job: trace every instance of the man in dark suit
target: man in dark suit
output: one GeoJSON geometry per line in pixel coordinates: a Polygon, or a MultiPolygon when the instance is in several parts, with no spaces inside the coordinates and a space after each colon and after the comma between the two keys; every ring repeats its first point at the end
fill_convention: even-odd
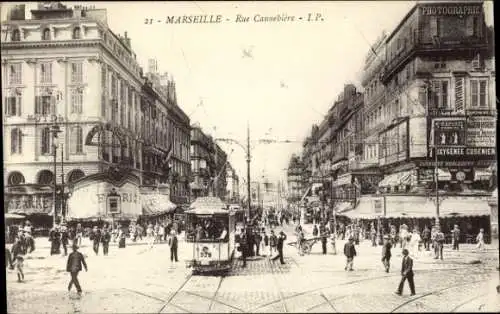
{"type": "Polygon", "coordinates": [[[104,255],[108,255],[109,249],[109,244],[111,240],[111,234],[107,226],[104,227],[103,232],[101,239],[102,244],[103,248],[103,253],[104,255]]]}
{"type": "Polygon", "coordinates": [[[82,264],[86,272],[88,269],[84,257],[78,250],[78,247],[75,243],[72,248],[73,248],[73,252],[68,256],[67,266],[66,268],[67,272],[70,272],[71,276],[71,280],[68,286],[68,291],[70,291],[73,284],[74,284],[76,288],[79,295],[81,296],[82,290],[77,277],[79,272],[82,270],[82,264]]]}
{"type": "Polygon", "coordinates": [[[412,297],[414,294],[415,296],[414,275],[412,267],[413,269],[413,262],[412,258],[408,256],[409,252],[407,249],[403,249],[402,254],[403,252],[403,256],[401,272],[402,278],[399,285],[398,290],[394,293],[401,296],[402,294],[403,289],[404,285],[404,281],[405,282],[407,278],[410,288],[412,297]]]}
{"type": "Polygon", "coordinates": [[[176,233],[176,232],[173,228],[171,231],[171,236],[169,240],[170,250],[170,256],[171,262],[173,262],[175,258],[175,262],[178,262],[178,257],[177,253],[178,249],[178,239],[176,233]]]}
{"type": "Polygon", "coordinates": [[[93,249],[96,255],[98,255],[99,249],[99,245],[101,241],[101,238],[102,234],[100,229],[96,226],[95,225],[91,233],[90,238],[93,242],[93,249]]]}
{"type": "Polygon", "coordinates": [[[384,242],[382,250],[382,261],[384,265],[385,269],[388,274],[390,266],[391,251],[392,245],[390,239],[388,235],[387,235],[385,236],[384,237],[384,242]]]}
{"type": "Polygon", "coordinates": [[[277,240],[277,246],[278,256],[272,259],[275,260],[278,258],[280,259],[280,263],[283,264],[285,264],[283,254],[283,250],[284,242],[287,238],[286,234],[282,231],[281,230],[277,240]]]}
{"type": "Polygon", "coordinates": [[[329,234],[326,227],[325,228],[325,224],[322,222],[320,225],[319,230],[319,234],[321,238],[322,246],[322,251],[323,255],[326,255],[327,253],[327,241],[329,234]]]}
{"type": "Polygon", "coordinates": [[[345,270],[353,271],[353,260],[354,258],[357,254],[354,244],[354,238],[351,236],[344,246],[344,255],[345,255],[347,259],[346,263],[345,270]]]}

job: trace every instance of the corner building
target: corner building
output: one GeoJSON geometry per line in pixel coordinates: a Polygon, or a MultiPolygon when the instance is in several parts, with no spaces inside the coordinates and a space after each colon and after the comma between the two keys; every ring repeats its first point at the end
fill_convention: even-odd
{"type": "MultiPolygon", "coordinates": [[[[166,108],[157,108],[159,103],[148,101],[143,91],[145,80],[126,33],[122,36],[113,33],[107,24],[106,10],[77,7],[69,8],[59,3],[40,4],[33,10],[31,19],[25,19],[25,13],[11,15],[9,20],[2,22],[2,77],[2,86],[4,117],[4,191],[6,212],[19,213],[39,218],[40,223],[50,223],[53,210],[52,194],[55,180],[59,192],[56,199],[56,213],[59,218],[66,216],[70,219],[115,219],[134,220],[143,213],[140,187],[142,183],[157,184],[159,176],[148,176],[150,164],[158,172],[167,147],[166,136],[152,138],[159,126],[157,112],[166,108]],[[61,131],[55,141],[51,129],[56,123],[61,131]],[[119,199],[110,206],[109,195],[119,199]],[[54,146],[56,150],[56,174],[54,174],[54,146]],[[161,158],[151,151],[156,148],[160,151],[161,158]]],[[[189,120],[184,118],[180,123],[189,126],[189,120]]],[[[180,142],[180,137],[172,137],[169,141],[180,142]]]]}

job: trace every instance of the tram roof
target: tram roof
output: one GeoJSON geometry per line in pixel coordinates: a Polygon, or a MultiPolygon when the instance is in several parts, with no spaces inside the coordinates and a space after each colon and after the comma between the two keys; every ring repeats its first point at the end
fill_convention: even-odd
{"type": "Polygon", "coordinates": [[[228,214],[233,211],[227,210],[227,205],[218,198],[216,197],[199,197],[191,204],[189,210],[186,211],[186,213],[199,214],[211,215],[216,214],[228,214]]]}

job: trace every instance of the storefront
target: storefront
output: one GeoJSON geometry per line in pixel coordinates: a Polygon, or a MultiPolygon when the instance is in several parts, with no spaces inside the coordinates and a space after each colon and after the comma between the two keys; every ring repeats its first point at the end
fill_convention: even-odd
{"type": "Polygon", "coordinates": [[[68,212],[66,217],[68,221],[106,221],[107,223],[116,222],[125,222],[137,219],[142,213],[141,197],[139,187],[139,179],[131,174],[121,174],[118,176],[111,176],[107,173],[101,173],[88,176],[74,183],[71,196],[68,200],[68,212]]]}
{"type": "Polygon", "coordinates": [[[140,189],[141,194],[142,214],[140,220],[143,221],[147,221],[152,223],[160,222],[168,218],[172,219],[175,211],[177,207],[170,199],[169,188],[168,186],[163,188],[159,187],[148,187],[142,186],[140,189]]]}
{"type": "Polygon", "coordinates": [[[29,184],[21,184],[23,185],[7,186],[4,193],[4,203],[5,213],[16,214],[25,216],[27,220],[30,220],[36,228],[49,228],[52,226],[53,216],[53,187],[41,185],[29,184]]]}

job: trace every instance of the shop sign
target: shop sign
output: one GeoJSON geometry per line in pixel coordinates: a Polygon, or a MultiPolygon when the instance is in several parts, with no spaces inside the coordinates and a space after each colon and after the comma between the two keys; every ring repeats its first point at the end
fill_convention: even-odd
{"type": "MultiPolygon", "coordinates": [[[[437,166],[437,167],[441,168],[460,167],[487,167],[491,165],[491,160],[479,160],[441,160],[437,162],[437,166]]],[[[416,164],[420,167],[436,167],[436,162],[433,160],[424,160],[422,161],[416,161],[416,164]]]]}
{"type": "Polygon", "coordinates": [[[422,15],[457,15],[461,16],[466,15],[480,15],[482,11],[481,6],[463,5],[456,5],[454,6],[427,6],[421,8],[422,15]]]}
{"type": "MultiPolygon", "coordinates": [[[[450,157],[455,157],[459,156],[479,158],[492,158],[496,156],[496,147],[437,147],[437,156],[450,157]]],[[[434,158],[434,148],[430,147],[429,150],[429,158],[434,158]]]]}
{"type": "Polygon", "coordinates": [[[378,198],[376,198],[372,199],[373,209],[375,214],[376,213],[381,214],[383,211],[384,204],[383,201],[384,201],[382,197],[378,198]]]}
{"type": "Polygon", "coordinates": [[[51,123],[64,122],[64,117],[61,115],[46,115],[36,114],[34,115],[29,115],[27,116],[27,120],[31,122],[44,123],[51,123]]]}
{"type": "Polygon", "coordinates": [[[465,119],[456,119],[451,118],[447,119],[433,119],[433,132],[431,133],[431,137],[433,134],[433,141],[434,145],[447,146],[465,146],[465,119]]]}
{"type": "Polygon", "coordinates": [[[473,116],[467,118],[467,140],[466,142],[468,146],[477,147],[491,147],[495,146],[496,134],[496,122],[494,118],[490,117],[473,116]]]}
{"type": "Polygon", "coordinates": [[[7,212],[18,212],[31,211],[43,213],[49,213],[53,207],[52,203],[53,199],[51,194],[47,195],[15,195],[3,196],[8,198],[7,207],[8,208],[7,212]]]}
{"type": "Polygon", "coordinates": [[[472,169],[473,168],[450,168],[447,170],[451,173],[451,178],[450,182],[453,183],[472,183],[474,180],[474,173],[472,169]]]}

